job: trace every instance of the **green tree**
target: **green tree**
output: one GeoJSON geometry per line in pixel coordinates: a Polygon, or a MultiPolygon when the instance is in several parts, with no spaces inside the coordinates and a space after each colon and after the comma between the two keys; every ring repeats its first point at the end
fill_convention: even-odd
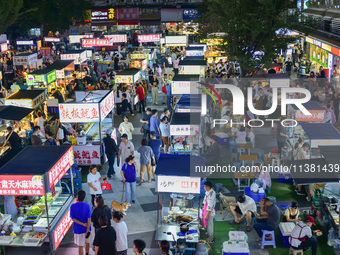
{"type": "Polygon", "coordinates": [[[23,0],[0,0],[0,7],[1,5],[0,12],[0,34],[2,34],[6,32],[7,28],[13,24],[21,17],[22,17],[32,11],[34,10],[30,9],[24,9],[27,11],[23,11],[23,0]]]}
{"type": "Polygon", "coordinates": [[[20,26],[27,29],[33,27],[38,27],[43,26],[43,32],[46,36],[49,31],[55,32],[57,31],[62,32],[68,29],[73,22],[78,20],[82,21],[86,19],[87,11],[91,9],[92,5],[92,1],[90,0],[28,0],[24,0],[24,8],[36,8],[36,11],[31,15],[24,17],[19,20],[20,26]]]}
{"type": "Polygon", "coordinates": [[[292,0],[205,0],[202,7],[203,14],[200,21],[201,25],[201,37],[206,39],[207,33],[218,32],[224,32],[225,36],[223,38],[226,44],[220,46],[226,53],[229,59],[239,61],[243,70],[248,71],[257,70],[266,67],[268,68],[276,56],[278,50],[287,48],[285,47],[297,39],[284,36],[278,36],[274,33],[279,29],[287,29],[296,30],[307,34],[318,26],[319,20],[307,18],[301,19],[301,13],[296,7],[296,1],[292,0]],[[254,58],[254,53],[262,50],[265,54],[262,57],[254,58]]]}

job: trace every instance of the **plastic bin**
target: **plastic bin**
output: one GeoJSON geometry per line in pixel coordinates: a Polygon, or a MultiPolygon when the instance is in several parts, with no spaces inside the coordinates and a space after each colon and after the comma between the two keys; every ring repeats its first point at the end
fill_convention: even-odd
{"type": "Polygon", "coordinates": [[[223,243],[223,247],[222,254],[225,255],[249,255],[249,247],[247,242],[238,242],[238,243],[235,241],[227,241],[223,243]]]}
{"type": "Polygon", "coordinates": [[[283,247],[288,248],[291,246],[289,240],[290,234],[291,236],[291,231],[292,231],[295,225],[294,222],[281,222],[279,225],[279,236],[283,247]]]}
{"type": "Polygon", "coordinates": [[[229,135],[227,133],[219,132],[215,134],[216,140],[217,143],[221,146],[225,146],[229,144],[229,135]]]}
{"type": "Polygon", "coordinates": [[[278,181],[281,183],[293,183],[293,179],[291,174],[289,173],[278,173],[278,181]]]}

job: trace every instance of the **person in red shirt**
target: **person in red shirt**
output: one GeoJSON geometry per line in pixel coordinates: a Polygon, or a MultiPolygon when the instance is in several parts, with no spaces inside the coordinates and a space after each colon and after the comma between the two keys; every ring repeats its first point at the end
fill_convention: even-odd
{"type": "Polygon", "coordinates": [[[139,113],[143,112],[141,111],[145,112],[145,98],[144,89],[142,85],[142,83],[139,83],[137,88],[136,93],[139,97],[139,113]]]}

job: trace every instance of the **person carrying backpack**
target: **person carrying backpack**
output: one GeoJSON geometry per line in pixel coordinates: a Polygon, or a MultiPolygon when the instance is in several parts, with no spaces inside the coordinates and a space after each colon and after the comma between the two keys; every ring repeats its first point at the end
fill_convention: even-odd
{"type": "Polygon", "coordinates": [[[50,131],[46,131],[45,134],[46,139],[47,139],[44,144],[46,146],[57,145],[55,137],[54,139],[53,136],[51,132],[50,131]]]}

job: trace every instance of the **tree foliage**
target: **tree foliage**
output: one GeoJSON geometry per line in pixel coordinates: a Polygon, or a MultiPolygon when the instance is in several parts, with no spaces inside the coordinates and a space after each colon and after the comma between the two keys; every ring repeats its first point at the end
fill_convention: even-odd
{"type": "Polygon", "coordinates": [[[30,8],[23,10],[23,1],[25,0],[0,0],[0,34],[2,34],[6,32],[7,28],[13,24],[21,17],[29,13],[34,10],[30,9],[30,8]]]}
{"type": "Polygon", "coordinates": [[[36,10],[30,15],[23,17],[19,20],[20,26],[27,29],[33,27],[39,27],[43,25],[44,34],[46,34],[50,31],[55,32],[57,31],[62,32],[68,29],[73,22],[78,20],[83,21],[86,17],[86,11],[90,10],[92,6],[92,1],[90,0],[28,0],[24,0],[24,8],[36,8],[36,10]]]}
{"type": "Polygon", "coordinates": [[[202,38],[206,38],[207,33],[218,32],[225,32],[224,40],[228,44],[221,46],[225,51],[228,57],[232,60],[238,60],[243,69],[250,70],[260,69],[264,66],[268,67],[280,49],[285,49],[288,43],[295,41],[297,39],[281,36],[276,36],[275,31],[279,29],[287,29],[296,30],[307,34],[317,27],[318,21],[309,19],[307,20],[301,20],[301,14],[296,7],[296,1],[290,0],[205,0],[202,8],[203,14],[200,22],[202,28],[201,33],[202,38]],[[254,58],[254,53],[262,50],[265,54],[259,58],[254,58]]]}

